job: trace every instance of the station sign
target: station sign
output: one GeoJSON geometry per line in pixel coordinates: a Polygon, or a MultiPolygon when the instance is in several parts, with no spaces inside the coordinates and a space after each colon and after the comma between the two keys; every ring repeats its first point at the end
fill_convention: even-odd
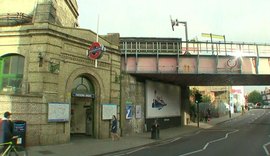
{"type": "Polygon", "coordinates": [[[104,46],[98,42],[93,42],[88,48],[88,52],[87,56],[91,59],[96,60],[96,59],[100,59],[105,51],[106,50],[104,46]]]}
{"type": "Polygon", "coordinates": [[[75,97],[84,97],[91,98],[95,98],[95,94],[89,94],[85,93],[87,94],[83,93],[72,93],[72,96],[75,97]]]}

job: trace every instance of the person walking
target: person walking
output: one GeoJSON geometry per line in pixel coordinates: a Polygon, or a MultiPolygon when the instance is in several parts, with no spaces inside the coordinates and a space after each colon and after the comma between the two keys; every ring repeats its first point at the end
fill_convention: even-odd
{"type": "Polygon", "coordinates": [[[207,109],[208,121],[210,121],[211,117],[211,112],[210,108],[207,109]]]}
{"type": "Polygon", "coordinates": [[[114,141],[115,140],[119,140],[120,138],[120,137],[117,132],[117,119],[115,115],[112,116],[111,127],[111,132],[112,140],[114,141]]]}
{"type": "Polygon", "coordinates": [[[206,109],[204,112],[204,118],[205,120],[203,121],[208,122],[208,113],[206,109]]]}

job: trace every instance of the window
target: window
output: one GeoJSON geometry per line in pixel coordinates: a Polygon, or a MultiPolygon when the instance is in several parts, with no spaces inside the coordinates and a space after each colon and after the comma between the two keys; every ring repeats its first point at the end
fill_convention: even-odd
{"type": "Polygon", "coordinates": [[[77,77],[73,82],[73,86],[74,90],[73,88],[74,91],[83,92],[90,93],[94,93],[94,89],[93,85],[87,78],[83,77],[77,77]]]}
{"type": "Polygon", "coordinates": [[[85,77],[81,76],[83,77],[77,77],[73,82],[73,88],[72,92],[73,96],[82,97],[89,97],[94,98],[94,94],[95,92],[93,84],[85,77]]]}
{"type": "Polygon", "coordinates": [[[21,91],[23,77],[24,65],[24,57],[19,55],[6,55],[8,56],[0,57],[0,92],[3,93],[20,93],[21,91]]]}

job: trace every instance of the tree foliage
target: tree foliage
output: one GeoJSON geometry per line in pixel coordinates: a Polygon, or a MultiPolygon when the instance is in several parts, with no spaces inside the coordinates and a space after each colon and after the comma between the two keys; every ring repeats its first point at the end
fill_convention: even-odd
{"type": "Polygon", "coordinates": [[[192,90],[190,90],[190,96],[196,97],[195,96],[196,92],[200,91],[196,88],[192,88],[192,90]]]}
{"type": "Polygon", "coordinates": [[[200,102],[209,103],[211,102],[211,97],[208,95],[202,95],[200,92],[197,88],[192,88],[192,90],[190,90],[190,96],[194,97],[195,103],[196,101],[200,103],[200,102]]]}
{"type": "Polygon", "coordinates": [[[211,97],[208,95],[203,95],[202,98],[202,102],[206,103],[210,103],[211,101],[211,97]]]}
{"type": "Polygon", "coordinates": [[[248,98],[248,102],[251,103],[256,104],[258,102],[263,103],[262,95],[257,91],[255,90],[253,91],[250,93],[249,92],[248,98]]]}

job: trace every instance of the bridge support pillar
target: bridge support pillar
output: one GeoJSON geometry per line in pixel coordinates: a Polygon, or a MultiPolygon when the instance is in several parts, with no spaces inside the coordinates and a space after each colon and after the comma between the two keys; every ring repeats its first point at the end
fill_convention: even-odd
{"type": "Polygon", "coordinates": [[[190,107],[189,92],[190,92],[189,87],[190,86],[181,86],[181,101],[180,105],[181,113],[181,120],[182,126],[187,125],[189,124],[190,120],[190,113],[189,115],[190,109],[189,111],[190,107]]]}

